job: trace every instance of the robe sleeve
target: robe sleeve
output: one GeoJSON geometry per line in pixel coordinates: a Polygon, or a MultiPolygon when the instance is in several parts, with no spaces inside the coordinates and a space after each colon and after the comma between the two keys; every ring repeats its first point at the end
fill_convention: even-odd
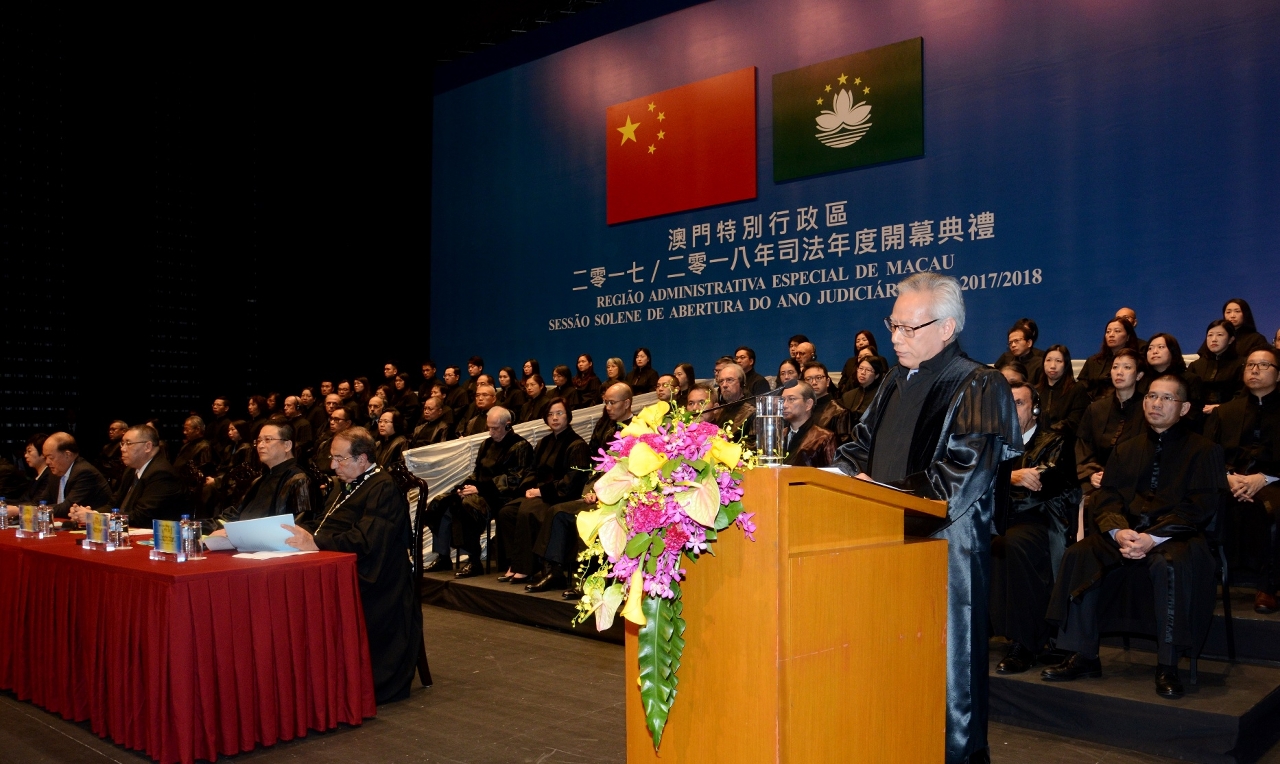
{"type": "Polygon", "coordinates": [[[1159,518],[1146,532],[1153,536],[1185,536],[1194,534],[1206,527],[1217,514],[1223,493],[1227,489],[1225,467],[1222,449],[1215,444],[1208,448],[1196,450],[1181,468],[1184,472],[1185,488],[1181,499],[1173,509],[1159,518]]]}
{"type": "Polygon", "coordinates": [[[391,481],[387,481],[372,487],[370,493],[360,504],[364,511],[347,529],[337,533],[330,533],[323,529],[314,538],[316,544],[321,550],[356,553],[359,576],[364,583],[375,583],[389,555],[406,553],[404,546],[397,543],[401,538],[408,515],[407,503],[391,481]]]}
{"type": "Polygon", "coordinates": [[[542,500],[548,504],[580,499],[587,479],[590,475],[586,442],[576,438],[568,447],[568,454],[566,460],[567,470],[563,476],[539,486],[542,500]]]}
{"type": "Polygon", "coordinates": [[[1077,472],[1079,480],[1084,481],[1088,479],[1095,473],[1103,470],[1103,465],[1098,462],[1096,449],[1094,444],[1093,419],[1090,412],[1086,409],[1079,424],[1075,445],[1077,472]]]}
{"type": "Polygon", "coordinates": [[[942,456],[923,471],[909,475],[903,481],[916,495],[944,499],[948,504],[948,520],[955,522],[992,488],[1002,463],[1020,455],[1023,449],[1015,404],[1010,390],[998,372],[983,370],[969,380],[955,408],[945,436],[946,442],[942,456]]]}
{"type": "Polygon", "coordinates": [[[519,489],[526,475],[532,470],[534,462],[533,448],[526,442],[521,442],[512,446],[502,465],[503,471],[494,476],[492,482],[494,487],[503,499],[508,500],[515,498],[519,495],[519,489]]]}

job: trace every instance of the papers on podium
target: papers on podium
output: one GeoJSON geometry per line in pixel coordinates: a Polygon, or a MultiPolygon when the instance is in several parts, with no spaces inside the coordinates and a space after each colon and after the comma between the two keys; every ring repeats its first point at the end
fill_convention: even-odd
{"type": "Polygon", "coordinates": [[[283,552],[290,553],[300,551],[284,543],[291,535],[282,525],[295,525],[295,520],[292,514],[283,514],[270,517],[230,522],[226,523],[224,527],[230,544],[239,552],[283,552]]]}

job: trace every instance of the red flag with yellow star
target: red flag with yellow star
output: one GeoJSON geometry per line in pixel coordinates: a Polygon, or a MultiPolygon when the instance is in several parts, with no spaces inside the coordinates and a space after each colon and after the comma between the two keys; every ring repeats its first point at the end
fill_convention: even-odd
{"type": "Polygon", "coordinates": [[[749,67],[608,107],[606,111],[607,223],[612,224],[756,197],[756,69],[749,67]]]}

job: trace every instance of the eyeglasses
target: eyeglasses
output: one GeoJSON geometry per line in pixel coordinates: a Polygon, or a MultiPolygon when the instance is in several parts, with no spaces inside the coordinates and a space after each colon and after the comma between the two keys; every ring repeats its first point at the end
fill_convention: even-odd
{"type": "Polygon", "coordinates": [[[805,382],[811,385],[815,384],[815,383],[826,379],[826,375],[818,375],[816,376],[806,376],[804,379],[805,382]]]}
{"type": "Polygon", "coordinates": [[[151,442],[149,441],[135,441],[121,440],[121,446],[125,448],[131,447],[135,445],[140,445],[151,442]]]}
{"type": "Polygon", "coordinates": [[[281,441],[286,440],[282,438],[260,437],[253,441],[253,445],[257,445],[261,443],[268,443],[277,441],[281,441]]]}
{"type": "Polygon", "coordinates": [[[630,399],[615,400],[603,399],[603,405],[608,406],[620,405],[624,403],[630,399]]]}
{"type": "Polygon", "coordinates": [[[1244,365],[1247,370],[1255,370],[1264,371],[1273,368],[1277,365],[1269,362],[1249,362],[1244,365]]]}
{"type": "Polygon", "coordinates": [[[1158,401],[1168,404],[1181,402],[1181,399],[1171,395],[1166,394],[1148,393],[1144,396],[1144,400],[1154,403],[1158,401]]]}
{"type": "Polygon", "coordinates": [[[885,325],[891,336],[897,331],[901,331],[904,337],[908,339],[913,338],[916,331],[931,325],[944,319],[939,318],[916,326],[909,326],[902,324],[895,324],[889,316],[883,319],[885,325]]]}
{"type": "Polygon", "coordinates": [[[349,455],[346,456],[334,454],[331,454],[331,461],[337,463],[341,465],[350,460],[357,458],[349,455]]]}
{"type": "Polygon", "coordinates": [[[346,417],[331,416],[328,421],[334,422],[347,421],[346,417]]]}

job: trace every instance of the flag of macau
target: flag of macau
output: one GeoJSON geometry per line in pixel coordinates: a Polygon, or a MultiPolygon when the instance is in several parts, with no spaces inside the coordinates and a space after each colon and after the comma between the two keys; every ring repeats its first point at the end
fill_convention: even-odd
{"type": "Polygon", "coordinates": [[[922,38],[916,38],[773,75],[772,81],[773,99],[773,153],[775,182],[918,156],[924,153],[923,130],[922,38]]]}

